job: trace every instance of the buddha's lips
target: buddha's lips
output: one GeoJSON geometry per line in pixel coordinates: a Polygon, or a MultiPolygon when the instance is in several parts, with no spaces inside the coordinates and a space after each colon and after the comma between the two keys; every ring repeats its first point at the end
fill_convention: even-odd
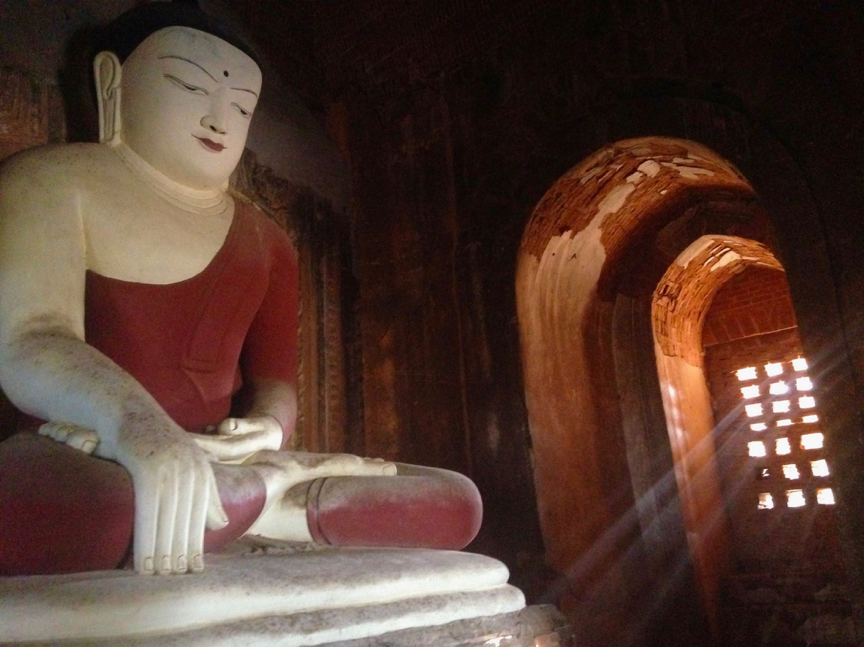
{"type": "Polygon", "coordinates": [[[220,152],[226,147],[219,143],[214,141],[207,138],[203,138],[195,136],[204,146],[211,150],[215,152],[220,152]]]}

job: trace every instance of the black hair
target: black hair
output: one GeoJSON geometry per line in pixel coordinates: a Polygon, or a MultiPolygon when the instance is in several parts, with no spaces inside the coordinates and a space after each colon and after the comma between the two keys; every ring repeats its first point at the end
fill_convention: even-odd
{"type": "Polygon", "coordinates": [[[202,11],[195,0],[175,0],[171,2],[151,2],[130,9],[108,24],[102,31],[93,55],[101,51],[111,51],[116,54],[121,63],[148,37],[159,30],[171,27],[185,27],[195,29],[215,36],[229,43],[249,56],[260,68],[261,62],[253,49],[237,35],[202,11]]]}

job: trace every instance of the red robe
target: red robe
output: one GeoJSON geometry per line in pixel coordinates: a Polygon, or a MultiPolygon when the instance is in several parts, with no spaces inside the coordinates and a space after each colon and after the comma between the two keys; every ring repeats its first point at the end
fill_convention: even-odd
{"type": "Polygon", "coordinates": [[[186,280],[166,285],[145,284],[107,278],[88,271],[86,282],[85,339],[136,379],[183,429],[199,432],[207,425],[216,425],[230,415],[232,398],[245,379],[266,378],[296,383],[298,307],[298,258],[285,232],[254,209],[239,204],[223,246],[200,274],[186,280]]]}
{"type": "MultiPolygon", "coordinates": [[[[85,322],[86,340],[137,379],[180,426],[192,432],[220,422],[230,414],[232,399],[245,378],[268,378],[294,383],[296,375],[298,309],[297,255],[284,232],[253,209],[239,205],[226,240],[209,265],[198,276],[168,285],[133,283],[87,273],[85,322]]],[[[122,563],[130,548],[134,515],[134,496],[130,477],[121,465],[94,457],[34,434],[18,434],[0,444],[0,575],[55,573],[108,569],[122,563]]],[[[475,537],[483,513],[478,491],[466,477],[441,470],[400,466],[399,477],[334,477],[317,479],[308,484],[307,518],[312,536],[319,542],[345,546],[387,546],[461,548],[475,537]]],[[[211,550],[242,535],[261,514],[265,497],[264,483],[249,467],[213,465],[229,526],[205,534],[205,550],[211,550]]]]}
{"type": "MultiPolygon", "coordinates": [[[[200,431],[208,425],[216,425],[230,414],[232,398],[245,379],[264,378],[296,382],[298,307],[298,258],[285,232],[254,209],[239,204],[224,244],[201,274],[166,286],[109,279],[89,271],[86,277],[85,340],[133,376],[186,431],[200,431]]],[[[49,440],[25,432],[0,443],[0,575],[52,573],[113,568],[124,559],[130,545],[134,513],[133,486],[126,470],[117,464],[92,457],[49,440]]],[[[222,500],[230,521],[228,528],[206,534],[205,549],[212,549],[241,535],[260,514],[265,496],[264,485],[252,470],[214,466],[222,500]]],[[[35,430],[41,422],[24,415],[21,428],[35,430]]]]}

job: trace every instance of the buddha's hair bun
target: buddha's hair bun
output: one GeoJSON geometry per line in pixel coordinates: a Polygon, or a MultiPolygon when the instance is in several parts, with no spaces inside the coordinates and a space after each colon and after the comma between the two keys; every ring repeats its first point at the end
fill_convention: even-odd
{"type": "Polygon", "coordinates": [[[199,6],[197,0],[174,0],[170,2],[152,2],[137,6],[122,14],[103,29],[95,50],[94,55],[100,51],[113,51],[122,63],[144,40],[157,31],[171,27],[187,27],[211,34],[233,45],[249,56],[260,66],[260,59],[251,46],[225,25],[208,16],[199,6]]]}

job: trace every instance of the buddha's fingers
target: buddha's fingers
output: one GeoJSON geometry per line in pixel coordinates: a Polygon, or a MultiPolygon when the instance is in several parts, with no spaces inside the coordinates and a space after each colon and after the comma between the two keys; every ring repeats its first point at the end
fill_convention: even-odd
{"type": "Polygon", "coordinates": [[[192,438],[199,447],[217,460],[229,460],[224,442],[221,437],[212,435],[192,433],[187,434],[192,438]]]}
{"type": "Polygon", "coordinates": [[[342,475],[353,476],[386,476],[395,475],[397,471],[395,464],[377,459],[368,459],[346,454],[327,455],[325,460],[315,467],[316,477],[338,476],[342,475]]]}
{"type": "Polygon", "coordinates": [[[244,420],[239,418],[227,418],[220,423],[216,428],[216,432],[221,435],[232,435],[245,433],[248,426],[244,420]]]}
{"type": "Polygon", "coordinates": [[[203,489],[208,492],[206,512],[206,527],[211,530],[219,530],[227,526],[229,522],[227,514],[222,504],[215,477],[211,468],[207,464],[205,478],[201,485],[203,489]]]}
{"type": "MultiPolygon", "coordinates": [[[[269,449],[273,449],[273,437],[269,430],[254,430],[238,435],[224,437],[225,449],[226,453],[230,454],[228,460],[242,460],[258,451],[269,449]]],[[[279,431],[278,438],[281,438],[281,431],[279,431]]],[[[276,444],[278,448],[278,440],[276,444]]]]}
{"type": "Polygon", "coordinates": [[[172,551],[172,570],[176,573],[186,573],[189,569],[189,545],[191,518],[193,506],[194,490],[194,479],[192,473],[186,472],[180,475],[175,526],[173,536],[172,551]]]}
{"type": "Polygon", "coordinates": [[[259,451],[277,449],[281,441],[282,435],[281,428],[277,427],[275,429],[271,427],[264,428],[259,425],[245,424],[240,431],[236,429],[230,434],[211,435],[197,434],[189,434],[199,447],[220,461],[230,461],[243,460],[259,451]]]}
{"type": "Polygon", "coordinates": [[[260,451],[249,457],[243,464],[268,464],[281,468],[293,483],[333,476],[386,476],[395,475],[397,471],[395,464],[375,459],[367,459],[347,454],[317,454],[301,452],[271,451],[260,451]]]}
{"type": "Polygon", "coordinates": [[[283,428],[276,418],[270,415],[264,415],[245,418],[228,418],[222,421],[217,427],[217,434],[224,437],[248,438],[245,446],[250,448],[246,455],[255,451],[266,450],[279,450],[283,440],[283,428]]]}
{"type": "Polygon", "coordinates": [[[143,574],[154,574],[154,562],[160,499],[159,474],[144,472],[132,475],[135,504],[134,533],[133,551],[134,557],[134,567],[137,572],[143,574]]]}
{"type": "Polygon", "coordinates": [[[159,504],[154,558],[154,570],[160,574],[170,574],[172,570],[173,555],[172,554],[174,534],[176,529],[185,534],[184,525],[188,527],[188,519],[182,520],[177,518],[179,487],[177,470],[175,465],[164,465],[160,471],[162,476],[159,486],[159,504]],[[174,527],[180,525],[179,529],[174,527]]]}
{"type": "MultiPolygon", "coordinates": [[[[242,418],[227,418],[220,423],[216,429],[217,433],[221,435],[239,435],[257,432],[265,431],[281,439],[283,432],[282,426],[274,416],[269,415],[259,415],[242,418]]],[[[279,444],[270,449],[279,449],[279,444]]]]}
{"type": "Polygon", "coordinates": [[[96,449],[99,442],[99,438],[95,431],[88,429],[65,423],[53,422],[49,422],[41,425],[38,431],[39,435],[49,437],[56,441],[60,442],[77,450],[82,451],[88,454],[92,454],[96,449]]]}
{"type": "Polygon", "coordinates": [[[209,501],[209,490],[193,478],[191,489],[192,493],[191,500],[191,510],[189,518],[187,548],[188,570],[192,572],[199,572],[203,571],[204,535],[206,526],[209,501]]]}

